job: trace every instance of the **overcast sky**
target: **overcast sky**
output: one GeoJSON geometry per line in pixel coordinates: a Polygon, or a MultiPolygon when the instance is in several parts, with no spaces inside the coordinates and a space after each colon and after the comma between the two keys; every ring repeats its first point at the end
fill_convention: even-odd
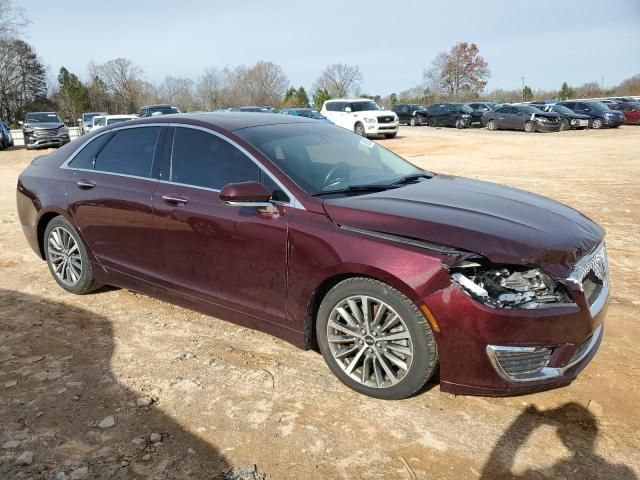
{"type": "Polygon", "coordinates": [[[173,0],[140,1],[134,0],[82,1],[18,0],[31,22],[25,35],[54,77],[62,65],[85,79],[89,60],[98,63],[124,56],[143,68],[146,79],[158,83],[167,75],[197,78],[205,67],[249,65],[262,59],[280,64],[293,85],[310,88],[324,66],[338,62],[358,65],[364,76],[363,93],[384,95],[421,84],[424,69],[440,51],[447,50],[459,41],[475,42],[488,63],[492,74],[487,88],[520,89],[522,75],[532,88],[558,89],[564,80],[575,86],[588,81],[597,81],[609,86],[640,72],[640,0],[570,0],[525,2],[512,0],[454,1],[385,0],[364,2],[351,0],[280,1],[253,0],[219,1],[173,0]]]}

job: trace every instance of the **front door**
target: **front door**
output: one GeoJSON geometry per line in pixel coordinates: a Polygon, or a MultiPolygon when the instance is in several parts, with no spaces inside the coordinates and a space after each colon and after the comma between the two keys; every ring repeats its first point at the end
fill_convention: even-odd
{"type": "Polygon", "coordinates": [[[279,214],[268,214],[251,207],[228,206],[219,200],[219,191],[225,184],[246,181],[263,181],[264,172],[241,150],[221,137],[203,129],[186,127],[176,127],[170,131],[167,146],[171,148],[170,167],[163,175],[167,180],[161,182],[153,198],[157,230],[163,253],[162,284],[175,292],[246,313],[269,321],[284,324],[286,320],[286,290],[287,226],[289,214],[287,207],[279,206],[279,214]]]}
{"type": "Polygon", "coordinates": [[[151,198],[158,186],[158,181],[153,178],[152,172],[155,153],[161,149],[163,127],[153,126],[141,126],[133,128],[126,128],[99,136],[87,145],[71,162],[69,167],[74,170],[73,180],[68,189],[69,209],[84,238],[99,262],[105,267],[132,276],[152,281],[160,279],[159,252],[155,247],[154,221],[151,198]]]}

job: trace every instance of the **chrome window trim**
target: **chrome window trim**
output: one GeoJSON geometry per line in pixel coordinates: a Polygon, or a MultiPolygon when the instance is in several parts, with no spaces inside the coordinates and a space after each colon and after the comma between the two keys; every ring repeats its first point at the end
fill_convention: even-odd
{"type": "Polygon", "coordinates": [[[151,177],[144,177],[132,175],[113,172],[101,171],[102,170],[85,169],[69,167],[68,169],[76,171],[84,172],[88,172],[96,174],[111,175],[122,177],[130,178],[149,181],[156,183],[160,183],[158,179],[151,177]]]}
{"type": "MultiPolygon", "coordinates": [[[[258,168],[262,173],[267,175],[289,198],[289,202],[275,202],[280,204],[289,206],[296,209],[307,210],[296,197],[292,194],[290,190],[283,185],[271,172],[264,168],[263,164],[254,157],[250,152],[233,140],[220,133],[208,128],[196,125],[177,123],[170,123],[168,126],[178,128],[188,128],[203,131],[211,134],[227,142],[247,156],[258,168]]],[[[199,187],[192,185],[178,184],[180,185],[197,188],[199,187]]],[[[207,189],[210,190],[219,192],[221,190],[211,189],[207,189]]],[[[165,183],[172,183],[179,184],[176,182],[171,182],[169,181],[165,183]]],[[[200,187],[206,189],[206,187],[200,187]]]]}
{"type": "Polygon", "coordinates": [[[593,333],[585,350],[579,357],[562,367],[544,367],[537,376],[531,378],[521,379],[517,379],[510,376],[504,371],[496,356],[496,352],[500,351],[523,352],[534,352],[539,349],[544,348],[553,348],[551,347],[519,347],[509,346],[487,345],[486,352],[492,365],[500,377],[508,382],[521,383],[552,379],[562,376],[567,370],[573,367],[585,359],[591,352],[601,338],[603,331],[603,324],[600,324],[593,333]]]}

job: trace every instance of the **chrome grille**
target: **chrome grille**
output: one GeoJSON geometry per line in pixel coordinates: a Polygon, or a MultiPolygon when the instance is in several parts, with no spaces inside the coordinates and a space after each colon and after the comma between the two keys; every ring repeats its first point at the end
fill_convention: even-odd
{"type": "Polygon", "coordinates": [[[554,349],[539,347],[505,347],[491,346],[493,358],[504,376],[511,380],[519,381],[538,378],[548,363],[554,349]]]}
{"type": "Polygon", "coordinates": [[[378,118],[377,116],[378,123],[392,123],[394,117],[392,116],[379,116],[378,118]]]}

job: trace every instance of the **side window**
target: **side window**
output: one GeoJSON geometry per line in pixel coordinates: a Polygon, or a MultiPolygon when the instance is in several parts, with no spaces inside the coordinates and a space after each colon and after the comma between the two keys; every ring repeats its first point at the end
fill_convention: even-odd
{"type": "Polygon", "coordinates": [[[329,102],[331,103],[326,103],[326,110],[329,111],[335,111],[335,103],[333,102],[329,102]]]}
{"type": "Polygon", "coordinates": [[[176,128],[173,141],[173,149],[170,180],[174,182],[184,184],[220,190],[225,185],[229,183],[248,181],[260,181],[260,169],[255,163],[239,150],[228,142],[210,133],[200,130],[189,128],[176,128]]]}
{"type": "Polygon", "coordinates": [[[154,154],[156,149],[161,127],[139,127],[119,131],[115,134],[98,155],[95,161],[95,169],[101,171],[143,177],[150,177],[154,154]]]}
{"type": "Polygon", "coordinates": [[[68,165],[73,168],[90,170],[94,169],[94,161],[96,156],[101,149],[111,136],[110,134],[104,134],[90,141],[73,159],[68,165]]]}

